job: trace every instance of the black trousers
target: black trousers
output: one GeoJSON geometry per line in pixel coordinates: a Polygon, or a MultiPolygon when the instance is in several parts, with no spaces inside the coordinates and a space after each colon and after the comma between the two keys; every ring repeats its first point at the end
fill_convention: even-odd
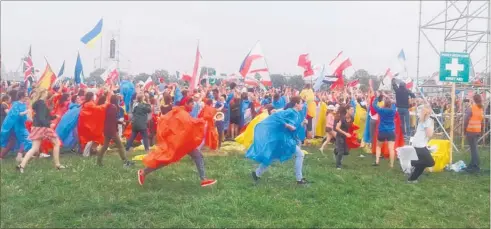
{"type": "Polygon", "coordinates": [[[411,161],[411,165],[414,166],[414,170],[408,180],[411,181],[417,180],[422,173],[424,172],[425,168],[434,166],[435,163],[427,147],[420,148],[416,148],[415,146],[416,153],[419,159],[415,161],[411,161]]]}

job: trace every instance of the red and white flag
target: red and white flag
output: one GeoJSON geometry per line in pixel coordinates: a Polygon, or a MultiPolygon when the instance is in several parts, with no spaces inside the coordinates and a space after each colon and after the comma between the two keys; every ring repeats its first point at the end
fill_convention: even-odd
{"type": "Polygon", "coordinates": [[[336,82],[331,85],[331,90],[333,90],[337,88],[343,88],[344,86],[344,79],[343,74],[344,70],[352,66],[352,64],[349,58],[345,60],[336,67],[333,73],[333,75],[337,77],[338,79],[336,82]]]}
{"type": "Polygon", "coordinates": [[[309,59],[309,54],[301,54],[299,57],[297,65],[298,66],[304,69],[303,77],[304,76],[305,77],[314,75],[314,72],[312,68],[312,64],[310,58],[309,59]]]}
{"type": "Polygon", "coordinates": [[[196,52],[194,65],[193,70],[190,81],[190,91],[192,91],[197,88],[200,81],[200,60],[202,59],[201,54],[199,50],[199,44],[198,44],[196,52]]]}
{"type": "Polygon", "coordinates": [[[243,61],[240,67],[239,71],[242,77],[246,79],[246,76],[250,76],[254,78],[258,78],[261,83],[266,86],[272,86],[272,84],[269,72],[264,55],[263,54],[259,42],[257,42],[247,55],[243,61]]]}
{"type": "Polygon", "coordinates": [[[358,87],[359,85],[359,80],[358,79],[356,80],[351,81],[346,85],[349,87],[358,87]]]}
{"type": "Polygon", "coordinates": [[[112,64],[111,66],[107,68],[103,74],[102,73],[101,77],[104,81],[104,82],[108,84],[112,84],[118,80],[119,76],[119,72],[116,67],[115,64],[112,64]]]}
{"type": "Polygon", "coordinates": [[[154,85],[154,83],[151,77],[150,75],[144,83],[144,91],[148,91],[150,88],[150,87],[154,85]]]}

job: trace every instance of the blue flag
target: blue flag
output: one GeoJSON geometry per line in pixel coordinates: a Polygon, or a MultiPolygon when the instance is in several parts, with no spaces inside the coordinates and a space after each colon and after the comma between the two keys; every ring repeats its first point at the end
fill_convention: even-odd
{"type": "Polygon", "coordinates": [[[314,91],[316,91],[320,90],[321,87],[323,83],[324,78],[324,74],[325,66],[324,64],[322,70],[320,73],[315,82],[313,87],[314,91]]]}
{"type": "Polygon", "coordinates": [[[64,74],[65,62],[66,61],[64,61],[61,67],[59,72],[58,77],[59,78],[64,74]]]}
{"type": "Polygon", "coordinates": [[[75,83],[78,84],[83,83],[83,68],[82,63],[80,58],[80,54],[78,53],[75,69],[75,73],[74,78],[75,83]]]}

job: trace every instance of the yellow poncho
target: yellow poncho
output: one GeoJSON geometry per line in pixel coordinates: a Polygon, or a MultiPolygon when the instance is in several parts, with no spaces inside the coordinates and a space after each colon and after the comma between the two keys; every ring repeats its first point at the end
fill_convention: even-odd
{"type": "Polygon", "coordinates": [[[326,122],[327,104],[323,102],[319,102],[319,107],[317,115],[317,120],[315,132],[315,136],[322,137],[326,136],[325,135],[326,122]]]}
{"type": "Polygon", "coordinates": [[[257,124],[268,117],[269,115],[267,110],[264,110],[263,112],[250,121],[245,130],[245,131],[235,138],[236,142],[241,144],[247,149],[249,148],[253,141],[254,137],[254,129],[257,124]]]}
{"type": "Polygon", "coordinates": [[[355,125],[359,127],[359,129],[354,132],[356,133],[358,139],[362,139],[363,138],[363,134],[365,130],[366,122],[367,111],[361,107],[361,106],[357,101],[356,103],[355,114],[354,120],[353,120],[355,125]]]}
{"type": "Polygon", "coordinates": [[[316,113],[316,106],[314,93],[312,89],[303,89],[300,94],[300,97],[307,102],[307,115],[313,118],[315,117],[316,113]]]}

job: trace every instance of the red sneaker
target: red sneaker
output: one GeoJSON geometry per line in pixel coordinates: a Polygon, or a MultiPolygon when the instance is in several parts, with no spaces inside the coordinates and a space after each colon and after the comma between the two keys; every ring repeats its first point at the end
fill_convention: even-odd
{"type": "Polygon", "coordinates": [[[216,180],[210,179],[206,179],[202,181],[201,182],[201,187],[204,187],[212,185],[216,183],[218,181],[216,180]]]}
{"type": "Polygon", "coordinates": [[[138,181],[141,186],[144,184],[145,178],[144,172],[143,169],[139,169],[137,175],[138,173],[138,181]]]}

